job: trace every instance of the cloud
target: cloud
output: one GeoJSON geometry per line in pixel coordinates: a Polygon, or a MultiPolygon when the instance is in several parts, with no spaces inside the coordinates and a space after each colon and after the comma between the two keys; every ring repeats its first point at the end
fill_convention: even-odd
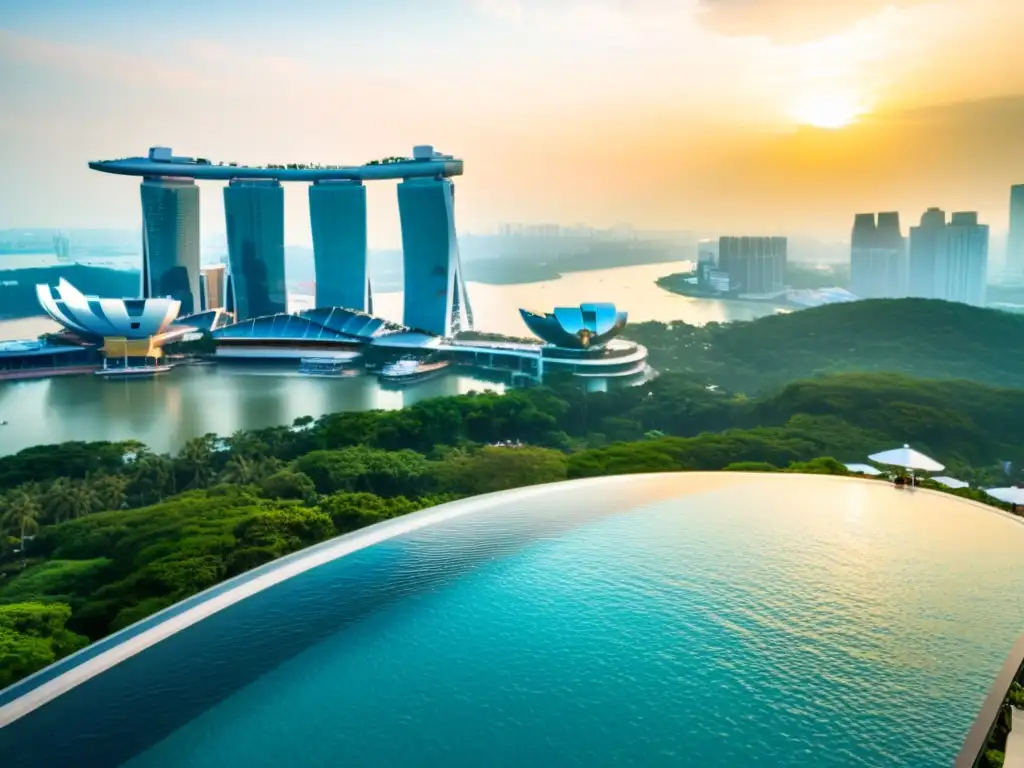
{"type": "Polygon", "coordinates": [[[822,38],[843,31],[853,24],[887,11],[924,3],[929,0],[699,0],[699,17],[706,26],[727,36],[762,36],[783,43],[799,43],[822,38]]]}
{"type": "Polygon", "coordinates": [[[73,72],[79,76],[131,85],[195,89],[204,89],[212,85],[201,73],[184,67],[168,65],[151,58],[116,52],[107,48],[80,46],[20,35],[0,28],[0,59],[32,67],[42,67],[73,72]]]}

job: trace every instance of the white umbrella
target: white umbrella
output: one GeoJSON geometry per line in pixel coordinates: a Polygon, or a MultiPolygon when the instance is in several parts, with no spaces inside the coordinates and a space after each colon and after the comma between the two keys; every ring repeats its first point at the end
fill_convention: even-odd
{"type": "Polygon", "coordinates": [[[1024,488],[1012,487],[987,489],[985,492],[994,498],[1005,503],[1016,505],[1024,505],[1024,488]]]}
{"type": "Polygon", "coordinates": [[[859,463],[851,463],[844,465],[849,472],[857,474],[872,476],[878,476],[882,474],[880,470],[872,465],[859,463]]]}
{"type": "Polygon", "coordinates": [[[931,480],[952,489],[960,489],[969,487],[969,483],[958,479],[946,476],[931,477],[931,480]]]}
{"type": "Polygon", "coordinates": [[[911,448],[906,444],[901,448],[894,449],[870,455],[869,460],[883,465],[896,466],[908,469],[929,472],[936,472],[944,470],[944,466],[933,459],[911,448]]]}

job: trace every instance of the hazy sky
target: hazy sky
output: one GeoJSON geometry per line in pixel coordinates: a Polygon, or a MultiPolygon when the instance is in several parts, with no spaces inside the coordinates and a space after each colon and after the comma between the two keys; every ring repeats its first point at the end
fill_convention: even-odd
{"type": "MultiPolygon", "coordinates": [[[[0,226],[138,227],[138,182],[88,171],[87,160],[140,154],[156,143],[183,153],[237,162],[352,162],[409,151],[418,142],[464,157],[467,173],[459,182],[458,225],[462,231],[484,231],[502,221],[549,221],[696,230],[708,234],[810,233],[845,239],[856,210],[899,209],[908,223],[929,205],[977,210],[997,230],[1005,229],[1010,183],[1024,182],[1024,2],[1011,0],[366,0],[0,0],[0,226]]],[[[398,244],[395,186],[383,182],[370,188],[372,245],[398,244]]],[[[305,187],[293,184],[287,195],[289,243],[309,242],[305,187]]],[[[204,229],[223,231],[220,185],[203,186],[204,229]]]]}

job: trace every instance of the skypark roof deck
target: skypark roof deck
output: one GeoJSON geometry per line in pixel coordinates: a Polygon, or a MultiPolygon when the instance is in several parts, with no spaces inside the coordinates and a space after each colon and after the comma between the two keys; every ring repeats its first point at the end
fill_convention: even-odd
{"type": "Polygon", "coordinates": [[[463,161],[435,151],[431,145],[414,147],[413,157],[391,157],[357,166],[346,166],[296,163],[254,166],[212,161],[202,158],[174,156],[170,148],[152,147],[147,156],[89,162],[90,169],[107,173],[132,176],[186,178],[199,180],[274,179],[281,181],[313,182],[336,180],[358,181],[459,176],[463,174],[463,161]]]}

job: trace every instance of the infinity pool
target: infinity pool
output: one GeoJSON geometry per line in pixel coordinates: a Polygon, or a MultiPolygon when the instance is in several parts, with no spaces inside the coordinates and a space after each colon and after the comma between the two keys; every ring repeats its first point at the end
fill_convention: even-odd
{"type": "Polygon", "coordinates": [[[528,489],[447,505],[337,540],[261,571],[122,636],[0,696],[0,752],[4,766],[475,766],[949,766],[1011,644],[1024,628],[1024,525],[997,512],[935,493],[895,489],[883,483],[822,477],[693,473],[604,479],[528,489]],[[190,612],[286,573],[298,572],[189,625],[190,612]],[[146,639],[162,622],[182,621],[184,628],[151,645],[146,639]]]}

